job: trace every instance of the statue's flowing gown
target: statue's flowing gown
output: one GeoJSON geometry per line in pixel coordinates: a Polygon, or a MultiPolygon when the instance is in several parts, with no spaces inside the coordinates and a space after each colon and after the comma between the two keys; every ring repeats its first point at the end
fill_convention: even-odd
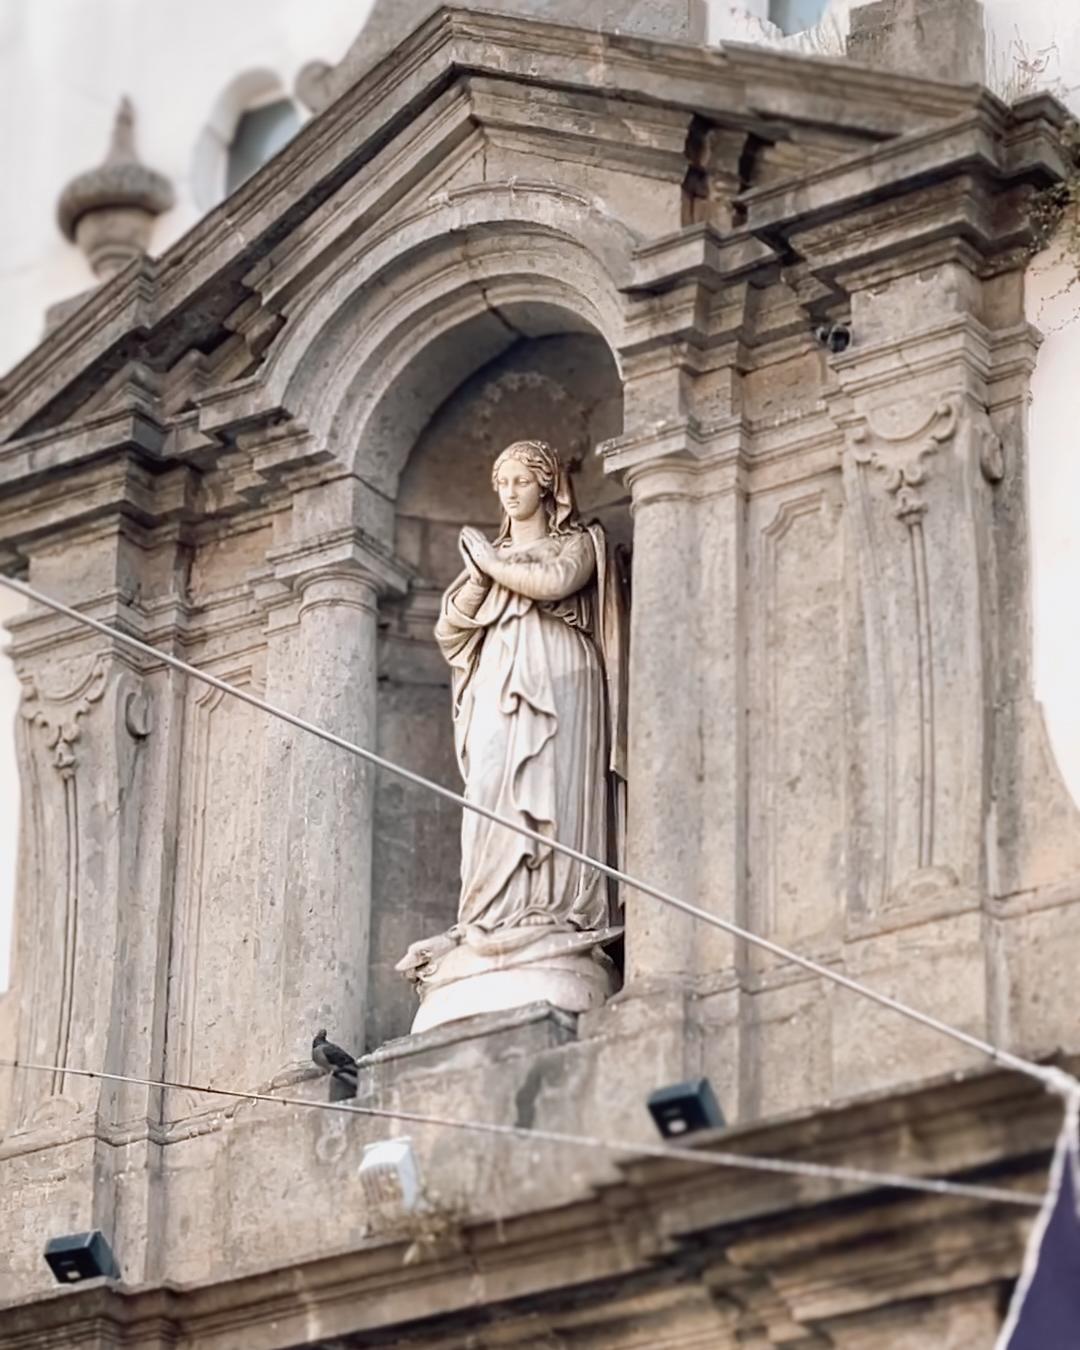
{"type": "MultiPolygon", "coordinates": [[[[604,672],[598,647],[597,550],[604,547],[598,531],[578,527],[529,545],[497,544],[499,581],[477,583],[464,572],[446,592],[435,637],[453,670],[455,742],[467,798],[602,860],[607,855],[607,733],[604,672]]],[[[595,930],[608,922],[606,880],[595,871],[466,810],[462,830],[462,885],[458,923],[486,935],[534,923],[595,930]]]]}

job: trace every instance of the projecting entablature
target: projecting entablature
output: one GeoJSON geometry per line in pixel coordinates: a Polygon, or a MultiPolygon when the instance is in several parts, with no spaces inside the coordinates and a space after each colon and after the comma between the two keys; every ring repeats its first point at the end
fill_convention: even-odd
{"type": "Polygon", "coordinates": [[[335,295],[334,276],[348,267],[357,286],[384,284],[384,269],[352,266],[402,230],[436,239],[441,227],[466,240],[500,229],[501,220],[440,219],[440,206],[472,186],[504,184],[508,219],[527,217],[535,230],[584,240],[616,224],[625,236],[598,251],[616,286],[642,284],[633,251],[698,224],[711,224],[726,236],[746,230],[781,253],[826,210],[842,217],[856,194],[894,193],[922,176],[952,172],[960,161],[1031,181],[1052,170],[1050,101],[1022,113],[1010,131],[1003,108],[975,90],[735,45],[716,50],[444,8],[312,122],[285,150],[158,260],[140,260],[97,292],[8,377],[0,407],[0,436],[7,440],[77,420],[105,382],[134,357],[163,378],[165,406],[176,406],[167,386],[225,382],[257,372],[320,294],[335,295]],[[550,197],[579,195],[580,211],[549,220],[536,193],[525,212],[512,210],[515,186],[547,184],[550,197]]]}

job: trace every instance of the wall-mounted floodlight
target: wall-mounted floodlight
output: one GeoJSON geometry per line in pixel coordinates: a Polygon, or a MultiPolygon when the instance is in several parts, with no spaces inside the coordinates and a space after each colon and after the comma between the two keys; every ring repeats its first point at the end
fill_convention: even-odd
{"type": "Polygon", "coordinates": [[[724,1127],[726,1122],[708,1078],[699,1078],[653,1091],[647,1100],[647,1106],[661,1135],[666,1138],[688,1134],[699,1130],[724,1127]]]}
{"type": "Polygon", "coordinates": [[[121,1273],[109,1243],[100,1230],[52,1238],[46,1244],[44,1257],[58,1283],[66,1284],[99,1277],[119,1278],[121,1273]]]}

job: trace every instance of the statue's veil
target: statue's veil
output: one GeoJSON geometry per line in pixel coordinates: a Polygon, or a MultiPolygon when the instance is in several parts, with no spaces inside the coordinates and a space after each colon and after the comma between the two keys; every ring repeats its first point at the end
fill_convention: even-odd
{"type": "MultiPolygon", "coordinates": [[[[504,449],[496,459],[492,469],[493,483],[502,464],[510,458],[526,466],[536,477],[544,494],[548,518],[548,533],[557,535],[581,528],[570,478],[556,450],[545,442],[525,440],[513,443],[504,449]]],[[[509,536],[510,518],[504,514],[495,543],[500,542],[509,536]]]]}

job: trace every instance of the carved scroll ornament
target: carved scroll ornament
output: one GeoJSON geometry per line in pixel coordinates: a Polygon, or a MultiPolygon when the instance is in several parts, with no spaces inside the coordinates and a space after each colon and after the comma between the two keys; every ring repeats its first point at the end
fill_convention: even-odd
{"type": "Polygon", "coordinates": [[[103,697],[107,682],[107,672],[104,655],[100,654],[93,659],[89,672],[69,690],[59,695],[48,695],[43,692],[36,676],[32,674],[23,676],[24,689],[21,710],[22,717],[42,732],[54,766],[63,777],[71,776],[76,762],[75,747],[81,736],[80,722],[103,697]]]}

